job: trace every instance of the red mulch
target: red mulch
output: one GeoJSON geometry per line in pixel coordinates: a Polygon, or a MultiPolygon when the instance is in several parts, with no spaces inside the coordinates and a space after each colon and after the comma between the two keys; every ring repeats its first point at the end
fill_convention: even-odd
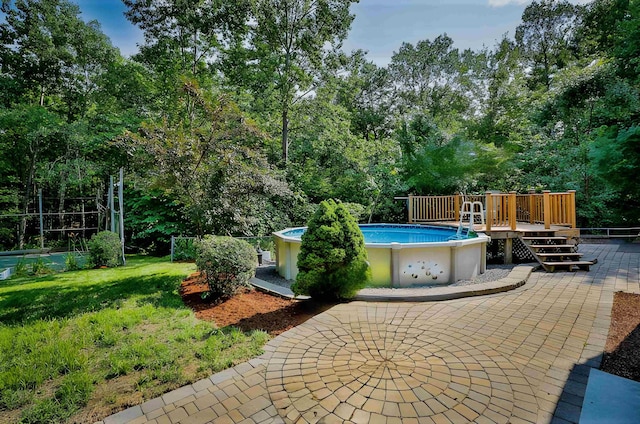
{"type": "Polygon", "coordinates": [[[207,292],[208,288],[206,283],[199,273],[194,273],[181,283],[180,293],[185,304],[195,311],[196,317],[203,320],[216,322],[217,327],[234,326],[246,331],[257,329],[263,330],[273,336],[280,334],[302,323],[317,314],[327,309],[333,305],[319,304],[310,300],[302,301],[288,299],[255,290],[245,290],[234,296],[221,302],[217,302],[209,298],[203,299],[202,295],[207,292]]]}
{"type": "Polygon", "coordinates": [[[631,293],[615,292],[610,327],[605,349],[601,370],[640,382],[640,295],[631,293]]]}

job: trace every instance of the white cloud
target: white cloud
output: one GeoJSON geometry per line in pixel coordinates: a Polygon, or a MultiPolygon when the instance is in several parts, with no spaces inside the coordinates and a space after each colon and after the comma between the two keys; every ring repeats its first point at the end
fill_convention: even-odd
{"type": "Polygon", "coordinates": [[[506,6],[511,4],[522,5],[530,2],[528,1],[530,0],[489,0],[489,5],[493,7],[501,7],[506,6]]]}
{"type": "MultiPolygon", "coordinates": [[[[501,7],[509,5],[522,5],[527,4],[531,2],[531,0],[488,0],[489,6],[496,7],[501,7]]],[[[591,2],[593,0],[569,0],[570,3],[577,4],[586,4],[591,2]]]]}

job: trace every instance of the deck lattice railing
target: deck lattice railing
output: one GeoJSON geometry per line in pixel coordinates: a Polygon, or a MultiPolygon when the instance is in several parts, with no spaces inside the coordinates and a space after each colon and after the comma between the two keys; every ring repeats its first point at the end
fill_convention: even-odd
{"type": "Polygon", "coordinates": [[[552,193],[547,190],[541,193],[530,192],[526,194],[519,194],[515,192],[503,193],[488,192],[484,195],[408,196],[409,223],[419,223],[455,221],[460,221],[460,209],[464,201],[482,202],[485,213],[486,223],[486,230],[490,231],[492,227],[506,227],[515,230],[517,222],[524,222],[532,224],[543,224],[548,229],[552,225],[567,226],[571,228],[576,228],[575,198],[575,190],[562,193],[552,193]]]}

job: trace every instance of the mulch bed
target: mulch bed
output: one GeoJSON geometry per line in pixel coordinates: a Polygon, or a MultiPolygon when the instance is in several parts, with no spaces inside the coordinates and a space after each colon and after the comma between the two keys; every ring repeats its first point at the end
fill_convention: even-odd
{"type": "Polygon", "coordinates": [[[622,292],[615,292],[610,327],[600,370],[640,382],[640,295],[622,292]]]}
{"type": "Polygon", "coordinates": [[[234,326],[246,331],[258,329],[263,330],[273,336],[280,334],[304,322],[315,315],[331,307],[333,305],[321,304],[309,300],[301,301],[288,299],[255,290],[243,290],[238,294],[226,300],[217,302],[210,299],[203,299],[202,295],[207,292],[208,288],[206,283],[199,273],[194,273],[181,283],[180,293],[185,304],[191,308],[199,319],[216,322],[217,327],[234,326]]]}

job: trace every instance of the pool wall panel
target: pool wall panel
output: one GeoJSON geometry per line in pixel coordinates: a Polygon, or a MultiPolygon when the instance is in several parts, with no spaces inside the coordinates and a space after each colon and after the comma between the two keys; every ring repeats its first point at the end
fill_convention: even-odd
{"type": "Polygon", "coordinates": [[[389,287],[391,279],[391,249],[387,248],[368,248],[368,261],[370,264],[372,275],[372,280],[370,284],[371,287],[389,287]]]}
{"type": "Polygon", "coordinates": [[[478,261],[478,245],[469,245],[467,246],[461,246],[454,249],[453,253],[455,256],[456,276],[456,280],[468,280],[477,276],[483,272],[483,266],[482,268],[483,261],[478,261]]]}
{"type": "Polygon", "coordinates": [[[439,284],[445,284],[449,283],[451,258],[449,247],[422,247],[420,248],[404,248],[399,250],[400,263],[399,264],[399,282],[398,287],[406,287],[439,284]]]}

